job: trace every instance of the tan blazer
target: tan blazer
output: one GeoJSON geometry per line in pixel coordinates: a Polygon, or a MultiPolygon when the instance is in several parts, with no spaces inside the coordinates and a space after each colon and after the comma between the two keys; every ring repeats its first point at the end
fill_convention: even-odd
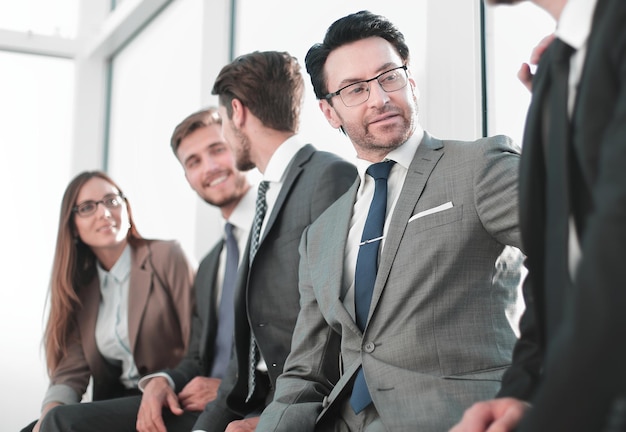
{"type": "MultiPolygon", "coordinates": [[[[130,343],[138,371],[142,376],[164,368],[175,366],[182,358],[186,351],[189,338],[192,309],[194,305],[192,286],[196,268],[187,258],[177,241],[149,240],[131,251],[131,264],[128,323],[130,343]]],[[[77,326],[70,338],[69,351],[51,378],[51,385],[65,384],[75,391],[78,403],[87,388],[90,377],[93,377],[93,400],[101,400],[123,395],[124,390],[119,380],[121,370],[106,362],[96,346],[95,331],[100,299],[99,281],[97,275],[89,284],[79,290],[79,295],[82,306],[77,315],[77,326]]]]}

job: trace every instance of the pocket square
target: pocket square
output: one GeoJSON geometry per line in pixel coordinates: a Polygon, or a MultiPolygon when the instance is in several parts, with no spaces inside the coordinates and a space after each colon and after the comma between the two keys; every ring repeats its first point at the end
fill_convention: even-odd
{"type": "Polygon", "coordinates": [[[419,212],[411,217],[408,222],[412,222],[412,221],[425,216],[446,210],[454,207],[451,201],[448,202],[440,205],[423,211],[419,212]]]}

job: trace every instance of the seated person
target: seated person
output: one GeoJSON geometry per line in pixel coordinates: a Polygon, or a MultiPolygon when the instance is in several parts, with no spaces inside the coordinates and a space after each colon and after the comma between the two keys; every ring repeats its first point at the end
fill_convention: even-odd
{"type": "Polygon", "coordinates": [[[141,376],[163,368],[175,366],[185,354],[190,334],[195,266],[176,241],[150,240],[142,238],[137,230],[128,200],[115,182],[102,171],[81,172],[67,186],[62,201],[50,287],[50,311],[44,337],[50,384],[44,399],[40,418],[21,431],[39,431],[41,419],[53,408],[59,405],[79,403],[92,377],[93,381],[93,401],[138,394],[137,384],[141,376]]]}

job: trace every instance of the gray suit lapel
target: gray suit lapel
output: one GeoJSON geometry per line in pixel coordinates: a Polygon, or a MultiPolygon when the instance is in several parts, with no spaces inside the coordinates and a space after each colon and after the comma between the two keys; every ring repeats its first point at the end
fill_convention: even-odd
{"type": "Polygon", "coordinates": [[[343,197],[336,203],[339,209],[333,217],[332,224],[329,228],[329,234],[328,239],[332,239],[333,248],[331,250],[334,252],[332,257],[328,256],[328,260],[325,264],[327,269],[336,270],[329,275],[336,284],[331,286],[338,286],[339,290],[338,297],[342,302],[349,287],[343,283],[343,273],[348,236],[354,203],[356,199],[356,195],[360,184],[360,179],[357,175],[357,179],[343,197]],[[339,267],[338,262],[342,264],[339,267]]]}
{"type": "Polygon", "coordinates": [[[426,131],[422,140],[411,163],[391,220],[389,228],[387,233],[375,284],[372,303],[370,310],[370,319],[374,312],[388,278],[390,271],[406,229],[408,221],[423,191],[427,181],[439,160],[444,154],[442,141],[432,137],[426,131]]]}
{"type": "Polygon", "coordinates": [[[286,174],[285,179],[282,186],[272,211],[270,215],[265,229],[260,240],[260,244],[262,244],[267,234],[271,229],[276,220],[279,213],[291,189],[302,172],[306,163],[311,157],[316,150],[311,144],[307,144],[297,152],[289,169],[286,174]]]}
{"type": "MultiPolygon", "coordinates": [[[[311,268],[311,274],[315,274],[315,279],[312,283],[317,295],[320,309],[323,310],[338,321],[350,326],[355,333],[361,334],[351,316],[344,306],[343,302],[347,289],[343,281],[346,243],[350,226],[353,205],[360,181],[358,176],[350,189],[343,195],[322,214],[311,229],[306,234],[308,242],[307,249],[318,258],[315,268],[311,268]]],[[[341,328],[336,328],[336,332],[341,332],[341,328]]]]}

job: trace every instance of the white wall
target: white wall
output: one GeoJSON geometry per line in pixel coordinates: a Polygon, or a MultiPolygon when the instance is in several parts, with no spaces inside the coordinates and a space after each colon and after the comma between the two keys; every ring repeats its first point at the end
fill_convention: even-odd
{"type": "Polygon", "coordinates": [[[0,52],[0,128],[1,134],[0,182],[2,186],[0,220],[3,236],[3,250],[0,267],[3,283],[0,292],[0,344],[3,354],[0,358],[0,380],[4,390],[0,392],[0,403],[3,413],[0,423],[0,430],[18,430],[37,417],[47,378],[41,342],[45,320],[44,310],[62,194],[68,181],[71,161],[72,100],[74,72],[72,62],[68,60],[14,53],[0,52]]]}

